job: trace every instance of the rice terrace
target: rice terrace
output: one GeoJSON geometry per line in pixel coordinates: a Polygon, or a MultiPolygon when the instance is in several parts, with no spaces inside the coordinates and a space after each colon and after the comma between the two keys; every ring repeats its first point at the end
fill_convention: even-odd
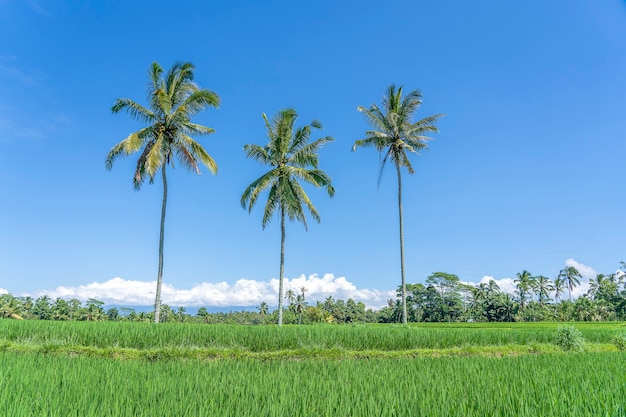
{"type": "Polygon", "coordinates": [[[526,323],[379,325],[249,326],[233,325],[121,323],[15,321],[1,320],[0,325],[0,385],[0,409],[4,415],[19,416],[46,415],[185,416],[223,415],[242,416],[487,416],[560,416],[625,415],[626,355],[620,351],[619,336],[626,343],[626,327],[621,323],[575,323],[585,341],[581,352],[571,352],[556,344],[559,323],[526,323]]]}
{"type": "Polygon", "coordinates": [[[191,2],[151,1],[0,0],[0,417],[626,417],[626,246],[624,242],[626,119],[626,4],[623,0],[477,1],[348,0],[191,2]]]}

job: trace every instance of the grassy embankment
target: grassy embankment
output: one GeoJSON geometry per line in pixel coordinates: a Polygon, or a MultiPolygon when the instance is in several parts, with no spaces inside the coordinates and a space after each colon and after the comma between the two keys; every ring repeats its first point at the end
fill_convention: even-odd
{"type": "MultiPolygon", "coordinates": [[[[150,323],[17,321],[0,320],[0,351],[32,353],[50,353],[126,359],[160,360],[177,358],[200,359],[252,358],[259,359],[302,358],[376,358],[471,355],[494,356],[556,352],[561,351],[553,343],[558,323],[477,323],[423,324],[407,326],[383,325],[364,325],[344,326],[330,325],[308,326],[252,326],[185,324],[161,324],[157,326],[150,323]]],[[[576,323],[585,338],[585,350],[589,352],[609,352],[618,350],[611,339],[626,332],[625,323],[576,323]]]]}

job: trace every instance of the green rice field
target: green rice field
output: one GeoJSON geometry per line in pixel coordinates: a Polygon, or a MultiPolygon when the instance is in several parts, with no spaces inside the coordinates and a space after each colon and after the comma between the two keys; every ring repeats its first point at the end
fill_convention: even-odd
{"type": "Polygon", "coordinates": [[[409,326],[261,326],[113,323],[49,322],[0,320],[0,416],[403,416],[626,416],[626,354],[611,341],[626,331],[625,323],[575,324],[585,338],[584,352],[567,353],[553,344],[558,323],[436,324],[409,326]]]}

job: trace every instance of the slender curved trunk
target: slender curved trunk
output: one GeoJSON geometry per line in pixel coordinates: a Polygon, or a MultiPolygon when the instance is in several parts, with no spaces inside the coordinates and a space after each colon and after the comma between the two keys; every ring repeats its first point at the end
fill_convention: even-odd
{"type": "Polygon", "coordinates": [[[406,289],[404,259],[403,225],[402,198],[402,189],[401,174],[400,165],[396,164],[397,173],[398,177],[398,202],[399,214],[400,236],[400,247],[401,269],[401,280],[402,318],[402,323],[406,325],[407,321],[406,289]]]}
{"type": "Polygon", "coordinates": [[[284,264],[284,255],[285,233],[285,211],[283,206],[281,204],[281,247],[280,262],[279,285],[278,312],[278,326],[282,326],[283,318],[283,286],[284,264]]]}
{"type": "Polygon", "coordinates": [[[568,284],[569,296],[569,300],[571,303],[572,299],[572,291],[573,287],[571,281],[571,279],[568,284]]]}
{"type": "Polygon", "coordinates": [[[161,294],[163,263],[164,231],[167,197],[166,165],[163,165],[162,169],[163,191],[162,209],[161,214],[160,226],[158,271],[157,282],[156,295],[154,307],[154,322],[159,324],[160,318],[161,294]]]}

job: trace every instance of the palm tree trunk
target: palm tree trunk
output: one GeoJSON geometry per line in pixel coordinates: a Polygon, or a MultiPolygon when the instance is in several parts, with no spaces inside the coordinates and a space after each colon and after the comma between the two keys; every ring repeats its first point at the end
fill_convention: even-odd
{"type": "Polygon", "coordinates": [[[402,323],[405,324],[407,323],[407,316],[406,293],[405,271],[404,264],[404,252],[403,229],[402,195],[401,191],[402,189],[401,174],[400,165],[396,164],[397,173],[398,177],[398,202],[399,214],[400,236],[400,247],[401,269],[401,282],[402,290],[401,288],[402,308],[402,323]]]}
{"type": "Polygon", "coordinates": [[[284,264],[284,255],[285,233],[285,211],[283,206],[281,204],[281,249],[280,262],[279,285],[278,312],[278,326],[282,326],[283,318],[283,286],[284,264]]]}
{"type": "Polygon", "coordinates": [[[569,296],[569,300],[571,303],[572,299],[572,288],[571,279],[568,284],[569,296]]]}
{"type": "Polygon", "coordinates": [[[159,258],[157,282],[154,317],[154,322],[159,323],[160,318],[161,296],[162,277],[163,267],[163,258],[164,236],[164,229],[166,209],[167,197],[166,165],[163,165],[162,169],[163,191],[163,196],[160,226],[159,249],[159,258]]]}

